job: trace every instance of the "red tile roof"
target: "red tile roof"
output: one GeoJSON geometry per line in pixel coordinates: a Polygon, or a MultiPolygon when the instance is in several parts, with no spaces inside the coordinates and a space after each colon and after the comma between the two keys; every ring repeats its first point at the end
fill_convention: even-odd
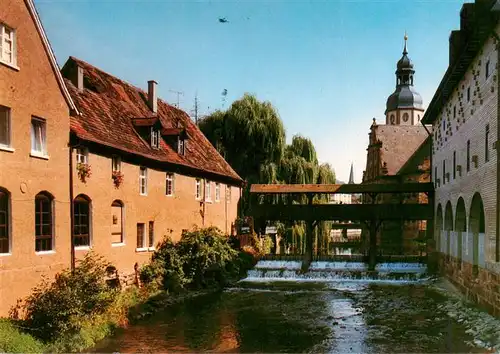
{"type": "Polygon", "coordinates": [[[69,91],[81,114],[71,118],[71,131],[81,139],[111,147],[128,153],[132,153],[155,161],[164,162],[181,166],[190,170],[195,174],[200,173],[206,173],[213,174],[230,179],[233,184],[240,185],[243,181],[206,138],[185,112],[170,105],[159,99],[156,116],[164,129],[170,130],[182,126],[189,137],[185,155],[181,155],[163,140],[161,142],[161,149],[154,149],[137,133],[132,120],[140,118],[150,122],[155,122],[155,115],[150,109],[147,103],[147,92],[123,81],[81,60],[70,57],[63,67],[62,72],[69,91]],[[77,66],[83,67],[84,76],[84,90],[80,92],[70,79],[76,71],[77,66]]]}
{"type": "Polygon", "coordinates": [[[429,135],[423,126],[384,125],[377,125],[373,127],[376,139],[382,143],[380,150],[380,154],[382,165],[385,161],[386,164],[388,175],[395,175],[422,144],[429,135]]]}

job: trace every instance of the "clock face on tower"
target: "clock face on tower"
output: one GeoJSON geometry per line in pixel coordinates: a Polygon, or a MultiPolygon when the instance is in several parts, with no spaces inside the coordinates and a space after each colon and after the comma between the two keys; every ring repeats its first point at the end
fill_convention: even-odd
{"type": "Polygon", "coordinates": [[[403,121],[406,122],[408,121],[409,117],[408,113],[404,113],[403,116],[403,121]]]}
{"type": "Polygon", "coordinates": [[[395,124],[395,117],[396,116],[392,115],[390,117],[390,122],[391,124],[395,124]]]}

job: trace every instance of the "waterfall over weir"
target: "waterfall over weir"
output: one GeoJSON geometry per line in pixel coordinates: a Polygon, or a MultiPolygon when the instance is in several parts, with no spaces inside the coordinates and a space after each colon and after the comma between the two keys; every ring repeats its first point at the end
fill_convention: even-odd
{"type": "Polygon", "coordinates": [[[264,260],[258,262],[253,270],[249,270],[247,278],[243,279],[242,282],[306,281],[319,282],[351,281],[358,282],[417,282],[428,280],[427,267],[425,264],[417,263],[379,263],[374,271],[368,271],[367,264],[360,262],[340,262],[316,261],[311,263],[308,271],[304,273],[301,272],[301,261],[274,261],[264,260]]]}

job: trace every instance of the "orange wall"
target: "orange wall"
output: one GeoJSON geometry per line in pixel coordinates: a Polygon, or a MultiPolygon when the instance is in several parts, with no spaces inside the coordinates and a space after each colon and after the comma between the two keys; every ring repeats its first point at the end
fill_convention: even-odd
{"type": "MultiPolygon", "coordinates": [[[[203,209],[199,200],[194,199],[196,189],[195,178],[178,174],[174,174],[174,196],[166,196],[166,172],[147,168],[148,184],[147,195],[141,195],[139,191],[139,165],[132,164],[125,161],[121,161],[121,171],[124,175],[123,182],[117,189],[114,185],[112,179],[111,158],[89,152],[88,163],[91,167],[92,174],[84,183],[79,179],[75,167],[74,172],[74,195],[83,194],[89,197],[92,201],[92,210],[91,227],[92,231],[91,242],[92,247],[95,251],[104,256],[116,266],[120,272],[132,273],[135,262],[142,263],[148,260],[152,251],[137,251],[137,223],[144,223],[148,237],[148,221],[154,221],[155,246],[166,234],[175,241],[179,240],[183,229],[191,229],[195,226],[202,227],[203,223],[200,211],[203,209]],[[112,245],[112,204],[115,199],[122,202],[124,206],[124,245],[112,245]]],[[[216,226],[224,232],[231,233],[231,225],[237,217],[237,206],[240,193],[238,187],[232,187],[221,184],[221,198],[220,202],[215,202],[215,182],[211,181],[211,188],[212,202],[205,205],[205,217],[204,226],[216,226]],[[224,198],[226,188],[231,188],[231,198],[226,205],[224,198]]],[[[77,257],[83,255],[87,250],[76,250],[77,257]]],[[[74,162],[76,167],[76,156],[74,162]]]]}
{"type": "Polygon", "coordinates": [[[0,254],[0,315],[4,315],[19,296],[25,296],[44,274],[52,274],[70,264],[70,225],[68,153],[69,109],[60,89],[40,38],[23,0],[9,0],[8,6],[0,6],[0,21],[15,29],[17,42],[17,62],[18,70],[0,63],[0,104],[11,108],[11,144],[13,152],[0,150],[0,186],[8,190],[11,195],[11,254],[0,254]],[[36,194],[44,190],[50,192],[54,197],[55,226],[54,231],[56,237],[55,252],[43,253],[35,253],[34,199],[36,194]],[[47,129],[48,159],[30,157],[31,145],[30,135],[32,115],[46,119],[47,129]]]}

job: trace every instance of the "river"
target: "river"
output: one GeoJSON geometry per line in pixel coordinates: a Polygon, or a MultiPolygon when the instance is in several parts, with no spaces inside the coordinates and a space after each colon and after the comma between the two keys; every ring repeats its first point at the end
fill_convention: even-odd
{"type": "Polygon", "coordinates": [[[495,352],[484,348],[500,345],[500,325],[499,321],[465,303],[456,295],[446,293],[451,289],[442,280],[422,283],[399,282],[388,284],[381,282],[356,282],[352,281],[318,282],[284,281],[275,282],[245,282],[219,293],[203,295],[173,306],[136,325],[132,326],[120,333],[99,343],[93,352],[248,352],[271,353],[283,352],[340,353],[390,353],[495,352]]]}

